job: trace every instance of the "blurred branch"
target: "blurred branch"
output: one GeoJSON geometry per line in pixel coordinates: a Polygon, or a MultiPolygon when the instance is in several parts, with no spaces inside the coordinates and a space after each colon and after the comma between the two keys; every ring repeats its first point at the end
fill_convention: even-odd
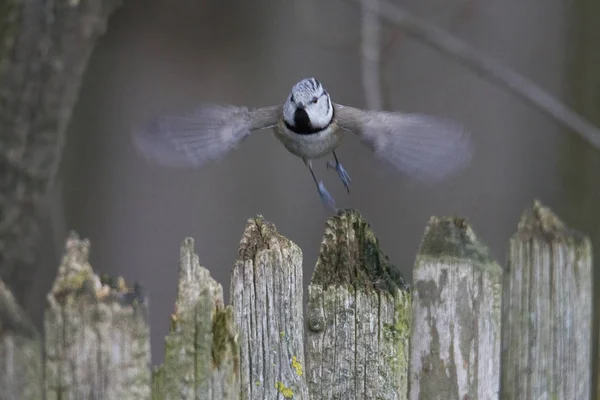
{"type": "Polygon", "coordinates": [[[485,78],[514,93],[568,128],[576,132],[595,148],[600,149],[600,129],[595,126],[579,115],[553,96],[529,80],[506,67],[471,46],[429,23],[408,13],[401,8],[385,0],[379,0],[376,6],[367,1],[360,0],[363,7],[368,7],[372,12],[377,14],[384,20],[403,27],[407,34],[428,45],[454,58],[460,63],[470,68],[485,78]]]}
{"type": "Polygon", "coordinates": [[[361,56],[362,68],[362,81],[365,93],[367,108],[374,110],[380,110],[382,106],[380,54],[381,50],[380,39],[380,23],[378,15],[374,10],[378,9],[379,0],[361,0],[362,17],[361,34],[362,38],[361,42],[362,58],[361,56]]]}
{"type": "MultiPolygon", "coordinates": [[[[382,80],[383,83],[381,87],[383,102],[382,108],[387,110],[390,100],[389,85],[385,85],[385,70],[390,59],[391,59],[390,55],[395,45],[403,39],[404,39],[404,28],[400,25],[393,25],[392,31],[388,40],[382,45],[380,53],[380,60],[382,80]]],[[[448,29],[451,33],[458,25],[464,25],[467,19],[471,19],[475,6],[475,2],[478,0],[465,0],[464,4],[456,7],[458,10],[454,12],[448,24],[448,29]]],[[[444,3],[444,7],[448,7],[448,5],[444,3]]]]}
{"type": "Polygon", "coordinates": [[[82,77],[97,39],[104,33],[109,16],[120,4],[122,0],[70,0],[38,1],[0,0],[0,134],[0,245],[0,278],[5,280],[22,304],[26,296],[31,296],[31,282],[37,268],[36,260],[40,239],[39,217],[46,211],[48,191],[52,186],[62,155],[66,130],[78,95],[82,77]]]}

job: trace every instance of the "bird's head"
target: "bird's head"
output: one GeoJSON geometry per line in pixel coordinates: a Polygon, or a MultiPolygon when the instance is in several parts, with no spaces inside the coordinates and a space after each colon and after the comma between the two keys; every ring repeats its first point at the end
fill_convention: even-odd
{"type": "Polygon", "coordinates": [[[314,78],[308,78],[300,81],[294,85],[283,107],[283,116],[284,120],[290,128],[299,133],[312,133],[326,128],[330,123],[333,117],[333,107],[329,95],[325,90],[319,81],[314,78]]]}

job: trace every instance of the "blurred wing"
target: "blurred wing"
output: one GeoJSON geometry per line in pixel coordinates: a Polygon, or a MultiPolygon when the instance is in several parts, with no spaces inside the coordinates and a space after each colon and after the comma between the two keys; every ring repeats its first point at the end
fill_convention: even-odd
{"type": "Polygon", "coordinates": [[[180,167],[198,167],[206,163],[220,158],[233,149],[253,131],[275,126],[281,113],[281,106],[257,108],[252,110],[245,107],[230,105],[203,104],[195,107],[167,114],[163,114],[151,119],[133,131],[133,144],[144,156],[164,165],[180,167]]]}
{"type": "Polygon", "coordinates": [[[421,114],[405,114],[392,112],[369,111],[335,104],[335,110],[338,123],[342,129],[351,131],[358,135],[362,141],[372,149],[377,157],[388,162],[401,172],[426,184],[435,184],[465,168],[471,161],[473,148],[469,133],[460,125],[449,120],[421,114]]]}

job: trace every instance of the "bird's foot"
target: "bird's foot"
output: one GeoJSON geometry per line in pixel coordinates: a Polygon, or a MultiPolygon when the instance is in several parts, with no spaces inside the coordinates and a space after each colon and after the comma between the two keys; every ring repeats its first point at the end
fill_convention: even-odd
{"type": "Polygon", "coordinates": [[[327,163],[327,168],[330,169],[335,169],[337,172],[344,185],[349,193],[350,189],[351,178],[343,167],[341,163],[337,162],[329,161],[327,163]]]}
{"type": "Polygon", "coordinates": [[[321,180],[318,184],[318,189],[321,199],[325,205],[335,211],[337,211],[337,206],[336,208],[335,202],[333,198],[329,193],[325,187],[322,181],[321,180]]]}

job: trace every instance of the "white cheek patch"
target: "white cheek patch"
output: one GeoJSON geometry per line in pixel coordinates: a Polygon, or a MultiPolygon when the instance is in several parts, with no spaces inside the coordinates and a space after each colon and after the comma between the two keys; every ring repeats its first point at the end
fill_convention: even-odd
{"type": "Polygon", "coordinates": [[[329,96],[320,99],[317,104],[313,104],[312,107],[307,108],[307,112],[314,127],[324,128],[329,125],[333,116],[333,109],[330,103],[329,96]]]}

